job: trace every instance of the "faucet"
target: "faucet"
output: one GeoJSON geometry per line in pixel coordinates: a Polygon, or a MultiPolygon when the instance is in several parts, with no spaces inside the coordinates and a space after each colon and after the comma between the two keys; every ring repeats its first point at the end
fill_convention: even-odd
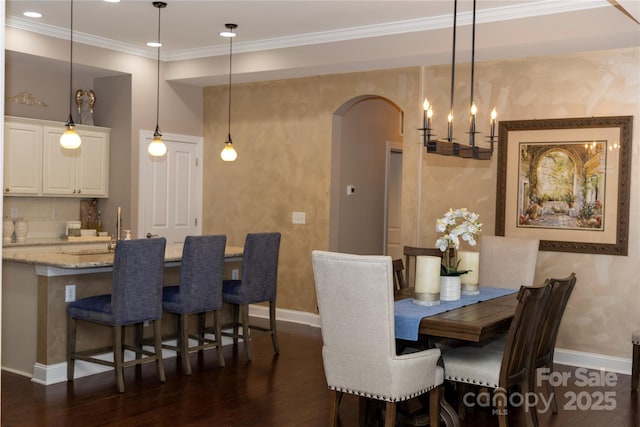
{"type": "Polygon", "coordinates": [[[122,210],[122,209],[119,205],[117,208],[116,228],[116,240],[120,240],[121,238],[122,216],[121,218],[122,210]]]}
{"type": "Polygon", "coordinates": [[[108,245],[108,250],[115,250],[117,243],[117,241],[121,239],[122,217],[121,218],[122,210],[122,209],[119,205],[117,208],[116,229],[116,234],[115,239],[111,239],[108,245]]]}

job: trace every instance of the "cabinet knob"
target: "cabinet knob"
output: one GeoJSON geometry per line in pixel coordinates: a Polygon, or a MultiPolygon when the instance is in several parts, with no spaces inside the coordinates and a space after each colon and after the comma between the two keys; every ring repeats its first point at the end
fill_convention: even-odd
{"type": "Polygon", "coordinates": [[[5,192],[10,192],[10,190],[11,189],[7,188],[6,187],[5,192]]]}

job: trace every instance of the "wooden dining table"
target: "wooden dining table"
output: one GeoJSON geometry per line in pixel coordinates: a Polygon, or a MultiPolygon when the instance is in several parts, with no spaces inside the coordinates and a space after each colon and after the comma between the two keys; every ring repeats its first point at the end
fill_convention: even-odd
{"type": "MultiPolygon", "coordinates": [[[[483,341],[507,330],[514,315],[517,303],[517,292],[511,294],[465,306],[441,313],[422,318],[419,327],[419,334],[423,337],[432,337],[456,339],[473,342],[483,341]]],[[[396,295],[396,300],[410,298],[412,289],[402,289],[396,295]]]]}
{"type": "MultiPolygon", "coordinates": [[[[474,342],[480,342],[493,337],[507,330],[515,314],[518,293],[516,292],[507,295],[457,308],[441,313],[421,318],[418,331],[420,340],[430,342],[434,339],[453,339],[474,342]]],[[[440,408],[441,418],[447,427],[460,427],[460,420],[457,413],[447,401],[442,398],[440,408]]],[[[395,299],[399,300],[412,297],[413,289],[401,289],[395,294],[395,299]]]]}

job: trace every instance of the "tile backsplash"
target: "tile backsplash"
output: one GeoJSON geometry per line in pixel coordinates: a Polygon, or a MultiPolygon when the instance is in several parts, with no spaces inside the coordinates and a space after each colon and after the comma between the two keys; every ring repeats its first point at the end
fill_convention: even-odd
{"type": "Polygon", "coordinates": [[[3,218],[8,218],[12,219],[23,218],[28,222],[28,233],[27,238],[43,238],[58,237],[64,235],[67,221],[76,220],[80,220],[80,199],[70,198],[23,197],[4,197],[4,205],[3,218]]]}

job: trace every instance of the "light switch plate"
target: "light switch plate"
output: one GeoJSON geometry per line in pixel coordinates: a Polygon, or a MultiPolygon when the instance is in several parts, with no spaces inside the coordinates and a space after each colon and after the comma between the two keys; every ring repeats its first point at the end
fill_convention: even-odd
{"type": "Polygon", "coordinates": [[[306,222],[306,213],[304,212],[293,212],[292,215],[292,223],[295,224],[305,224],[306,222]]]}

